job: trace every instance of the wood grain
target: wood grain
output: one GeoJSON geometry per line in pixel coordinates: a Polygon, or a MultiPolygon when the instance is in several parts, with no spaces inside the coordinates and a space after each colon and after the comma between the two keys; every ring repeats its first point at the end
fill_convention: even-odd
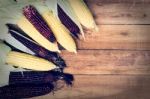
{"type": "Polygon", "coordinates": [[[131,51],[113,50],[79,50],[77,55],[70,53],[66,51],[62,52],[62,56],[66,61],[68,68],[65,69],[65,72],[76,74],[129,74],[140,75],[150,74],[150,51],[131,51]]]}
{"type": "Polygon", "coordinates": [[[146,97],[149,97],[150,85],[150,77],[148,76],[136,76],[118,75],[75,75],[75,79],[74,86],[71,88],[63,88],[63,89],[58,91],[53,95],[52,93],[42,97],[32,98],[35,99],[150,99],[146,97]]]}
{"type": "Polygon", "coordinates": [[[93,3],[110,3],[108,4],[115,3],[127,3],[132,4],[133,2],[141,4],[144,3],[150,3],[150,0],[84,0],[85,2],[90,4],[93,3]]]}
{"type": "Polygon", "coordinates": [[[89,7],[98,25],[99,24],[150,24],[150,7],[149,7],[150,5],[149,0],[87,0],[88,7],[89,7]]]}
{"type": "Polygon", "coordinates": [[[95,33],[94,31],[93,33],[88,31],[85,32],[85,37],[86,37],[85,41],[83,40],[79,40],[77,41],[78,49],[124,49],[141,50],[150,50],[150,32],[149,34],[150,29],[150,25],[100,25],[99,28],[100,29],[99,32],[95,33]]]}

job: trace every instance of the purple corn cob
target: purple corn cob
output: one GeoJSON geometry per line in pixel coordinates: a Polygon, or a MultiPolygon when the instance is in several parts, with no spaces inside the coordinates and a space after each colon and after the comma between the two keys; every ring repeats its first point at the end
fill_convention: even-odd
{"type": "Polygon", "coordinates": [[[30,71],[26,71],[24,72],[10,72],[9,80],[9,84],[25,83],[40,83],[38,84],[43,83],[52,82],[53,80],[53,79],[52,75],[48,72],[42,72],[30,71]]]}
{"type": "MultiPolygon", "coordinates": [[[[58,71],[47,71],[43,72],[37,71],[24,71],[23,73],[21,72],[10,72],[9,80],[9,84],[14,84],[29,83],[35,83],[39,84],[44,83],[51,83],[55,84],[58,80],[63,80],[66,84],[67,85],[72,85],[72,81],[74,80],[73,76],[70,74],[63,73],[58,71]]],[[[58,86],[53,86],[56,87],[58,86]]]]}
{"type": "Polygon", "coordinates": [[[71,19],[63,10],[59,5],[57,5],[58,9],[57,8],[58,12],[58,16],[64,26],[66,26],[69,31],[71,32],[74,37],[79,38],[78,35],[80,33],[80,29],[79,28],[71,19]]]}
{"type": "Polygon", "coordinates": [[[66,67],[66,65],[64,61],[57,53],[48,51],[48,50],[35,43],[23,36],[22,36],[18,34],[23,34],[25,33],[20,33],[20,31],[18,32],[17,30],[18,26],[17,29],[14,25],[10,24],[7,24],[8,28],[9,28],[9,32],[11,35],[25,46],[35,53],[40,57],[44,58],[50,61],[51,61],[58,66],[58,67],[64,69],[62,68],[66,67]],[[15,33],[16,32],[18,33],[15,33]]]}
{"type": "Polygon", "coordinates": [[[33,84],[30,83],[26,84],[13,84],[5,86],[0,88],[0,99],[16,99],[29,98],[37,96],[39,96],[47,94],[54,90],[54,86],[52,84],[48,83],[38,84],[33,84]]]}
{"type": "Polygon", "coordinates": [[[52,42],[54,42],[56,40],[53,34],[53,33],[45,21],[39,13],[34,6],[30,5],[27,6],[23,8],[23,13],[24,15],[36,29],[46,38],[52,42]]]}

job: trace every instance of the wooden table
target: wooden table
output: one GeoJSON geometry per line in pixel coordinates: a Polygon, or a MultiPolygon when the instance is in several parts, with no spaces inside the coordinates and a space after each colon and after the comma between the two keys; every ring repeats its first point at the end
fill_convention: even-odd
{"type": "Polygon", "coordinates": [[[51,93],[47,95],[39,97],[33,99],[150,99],[150,0],[86,0],[89,7],[93,14],[97,24],[98,24],[100,30],[98,33],[94,33],[86,32],[85,37],[86,35],[86,40],[77,41],[78,47],[78,53],[77,55],[70,53],[64,50],[61,55],[66,61],[68,68],[64,71],[66,72],[74,74],[75,79],[73,88],[64,87],[62,90],[56,91],[54,95],[51,93]]]}

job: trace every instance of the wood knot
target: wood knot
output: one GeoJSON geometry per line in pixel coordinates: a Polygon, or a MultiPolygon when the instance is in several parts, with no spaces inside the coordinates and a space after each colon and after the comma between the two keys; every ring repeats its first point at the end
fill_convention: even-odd
{"type": "Polygon", "coordinates": [[[143,18],[147,17],[147,14],[144,13],[143,16],[143,18]]]}
{"type": "Polygon", "coordinates": [[[120,34],[124,36],[128,36],[128,33],[126,32],[121,32],[120,34]]]}
{"type": "Polygon", "coordinates": [[[102,3],[98,3],[95,5],[99,6],[103,6],[103,4],[102,3]]]}

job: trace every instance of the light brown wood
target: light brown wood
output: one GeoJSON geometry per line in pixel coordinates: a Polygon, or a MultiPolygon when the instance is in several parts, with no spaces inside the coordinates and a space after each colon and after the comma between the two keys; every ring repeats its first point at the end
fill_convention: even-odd
{"type": "Polygon", "coordinates": [[[85,41],[83,40],[79,40],[77,41],[78,49],[124,49],[145,50],[149,50],[150,48],[150,32],[149,34],[150,29],[150,25],[100,25],[99,28],[100,29],[99,32],[95,33],[94,31],[93,33],[88,31],[85,32],[85,41]]]}
{"type": "Polygon", "coordinates": [[[87,0],[88,7],[89,7],[98,25],[99,24],[150,24],[150,7],[149,7],[150,5],[149,0],[87,0]]]}
{"type": "Polygon", "coordinates": [[[150,77],[148,76],[143,76],[117,75],[75,75],[75,79],[74,86],[71,88],[63,88],[63,89],[58,91],[53,95],[52,93],[45,96],[34,98],[32,99],[149,99],[150,83],[150,77]]]}
{"type": "Polygon", "coordinates": [[[150,0],[84,0],[85,2],[90,4],[93,3],[109,3],[107,4],[114,3],[127,3],[132,4],[133,2],[141,4],[144,3],[150,3],[150,0]]]}
{"type": "Polygon", "coordinates": [[[65,69],[65,73],[66,72],[74,74],[128,74],[141,75],[150,74],[150,51],[131,51],[113,50],[79,50],[77,55],[64,51],[62,52],[62,56],[66,61],[68,68],[65,69]]]}

